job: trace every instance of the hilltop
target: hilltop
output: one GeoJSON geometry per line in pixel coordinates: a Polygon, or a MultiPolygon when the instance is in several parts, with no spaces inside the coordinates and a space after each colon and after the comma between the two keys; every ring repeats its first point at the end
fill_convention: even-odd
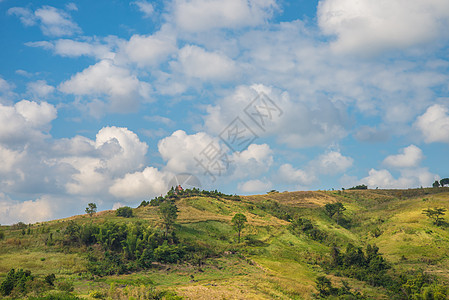
{"type": "Polygon", "coordinates": [[[106,298],[113,299],[157,299],[163,297],[168,299],[309,299],[320,296],[335,299],[406,299],[423,295],[429,299],[446,299],[446,287],[449,282],[449,232],[445,222],[435,225],[422,211],[431,208],[449,208],[449,188],[426,188],[403,190],[349,190],[343,191],[271,192],[265,195],[239,196],[226,195],[216,192],[172,194],[143,203],[132,211],[133,217],[126,218],[117,216],[116,211],[107,211],[28,225],[21,223],[10,226],[1,226],[4,237],[0,242],[0,281],[4,283],[11,269],[15,269],[15,276],[25,282],[13,288],[11,295],[24,298],[51,295],[44,299],[106,298]],[[178,217],[167,235],[159,213],[159,204],[172,201],[178,209],[178,217]],[[236,213],[243,213],[248,218],[239,244],[231,220],[236,213]],[[20,269],[31,273],[16,275],[20,269]],[[335,210],[339,205],[343,207],[341,211],[335,210]]]}

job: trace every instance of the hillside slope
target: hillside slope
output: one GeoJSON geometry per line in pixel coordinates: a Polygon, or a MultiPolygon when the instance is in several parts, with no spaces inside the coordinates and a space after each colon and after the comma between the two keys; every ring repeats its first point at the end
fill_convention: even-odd
{"type": "MultiPolygon", "coordinates": [[[[388,285],[372,282],[338,267],[330,268],[335,262],[335,251],[339,250],[344,261],[348,256],[343,253],[349,244],[364,251],[367,245],[376,245],[387,264],[385,274],[393,279],[420,273],[432,278],[428,286],[449,284],[449,233],[447,227],[434,225],[422,212],[426,208],[443,207],[449,210],[449,188],[438,189],[289,192],[239,197],[199,196],[183,197],[174,201],[179,211],[174,229],[175,235],[164,245],[160,244],[155,252],[184,248],[173,261],[153,257],[148,267],[140,267],[138,258],[132,259],[133,253],[138,253],[139,246],[134,242],[133,252],[125,252],[131,238],[131,232],[136,231],[136,235],[157,236],[163,241],[163,228],[157,206],[147,205],[134,209],[132,218],[117,217],[114,211],[99,212],[91,217],[85,215],[29,225],[19,224],[0,227],[5,236],[0,242],[0,280],[4,281],[11,269],[27,269],[35,277],[34,286],[28,282],[22,293],[16,287],[11,295],[20,297],[54,294],[59,290],[71,292],[83,298],[144,299],[165,292],[166,299],[175,299],[175,294],[186,299],[311,299],[317,292],[317,277],[324,276],[330,280],[333,287],[349,286],[350,293],[354,295],[359,292],[368,298],[391,299],[392,293],[388,285]],[[126,267],[107,274],[95,273],[108,254],[98,236],[107,224],[122,224],[129,237],[117,247],[115,259],[127,263],[126,267]],[[91,244],[71,241],[67,228],[81,227],[81,233],[86,235],[87,229],[96,230],[91,244]],[[242,233],[243,239],[239,244],[231,221],[236,212],[246,215],[248,222],[242,233]],[[345,209],[341,218],[329,217],[324,207],[328,203],[342,203],[345,209]],[[45,283],[45,277],[55,273],[54,286],[36,287],[45,283]]],[[[407,299],[407,294],[396,294],[397,299],[407,299]]]]}

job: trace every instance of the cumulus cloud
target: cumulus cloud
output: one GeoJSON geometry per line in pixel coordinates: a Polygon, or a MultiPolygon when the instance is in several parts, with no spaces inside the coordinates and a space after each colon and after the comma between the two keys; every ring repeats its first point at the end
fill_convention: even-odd
{"type": "Polygon", "coordinates": [[[440,142],[449,143],[449,109],[445,106],[438,104],[434,104],[428,108],[424,114],[418,117],[414,125],[418,130],[420,130],[426,143],[440,142]]]}
{"type": "Polygon", "coordinates": [[[9,14],[18,16],[23,24],[27,26],[39,25],[44,35],[55,37],[75,35],[82,32],[78,25],[72,20],[71,16],[64,11],[51,6],[44,6],[34,11],[34,12],[27,8],[17,7],[10,8],[8,11],[9,14]]]}
{"type": "Polygon", "coordinates": [[[431,185],[438,177],[438,176],[429,172],[427,168],[418,168],[412,170],[410,169],[406,170],[402,170],[399,177],[395,178],[388,170],[384,169],[379,170],[371,169],[368,176],[360,180],[360,182],[366,184],[370,188],[399,188],[401,189],[418,187],[422,186],[426,187],[431,185]]]}
{"type": "Polygon", "coordinates": [[[40,98],[44,98],[54,92],[55,88],[53,86],[46,84],[48,83],[44,80],[37,80],[39,81],[29,82],[27,85],[27,91],[33,95],[40,98]]]}
{"type": "Polygon", "coordinates": [[[233,177],[242,178],[250,176],[255,176],[259,177],[264,173],[268,172],[274,161],[273,152],[267,144],[252,144],[247,147],[244,151],[238,152],[234,152],[231,159],[233,164],[235,168],[233,171],[233,177]]]}
{"type": "Polygon", "coordinates": [[[4,125],[0,127],[0,142],[7,143],[15,143],[21,141],[30,141],[43,139],[45,137],[45,133],[51,128],[50,125],[51,121],[55,119],[57,115],[56,107],[46,102],[37,103],[33,101],[23,100],[16,103],[14,106],[0,105],[0,119],[4,125]]]}
{"type": "Polygon", "coordinates": [[[186,76],[196,78],[207,81],[210,80],[222,80],[231,79],[236,73],[237,69],[233,60],[222,54],[215,52],[208,52],[202,48],[192,45],[187,45],[180,50],[178,56],[179,66],[175,63],[172,64],[175,69],[179,67],[186,76]]]}
{"type": "Polygon", "coordinates": [[[310,185],[317,180],[317,177],[311,172],[306,171],[301,169],[296,169],[290,164],[285,164],[281,165],[278,171],[278,179],[284,182],[290,183],[298,185],[306,186],[310,185]]]}
{"type": "Polygon", "coordinates": [[[338,151],[330,151],[326,153],[321,155],[315,160],[311,164],[314,169],[319,173],[326,174],[335,174],[340,173],[345,171],[352,166],[354,160],[350,157],[344,156],[338,151]]]}
{"type": "Polygon", "coordinates": [[[121,45],[121,52],[118,53],[123,56],[119,59],[128,60],[136,64],[140,67],[154,66],[162,63],[166,58],[177,50],[176,43],[176,39],[174,35],[167,27],[163,27],[162,30],[152,35],[145,36],[136,34],[131,37],[129,41],[125,42],[121,45]]]}
{"type": "Polygon", "coordinates": [[[246,193],[266,192],[268,190],[272,187],[272,183],[270,181],[264,180],[265,181],[259,180],[250,180],[245,182],[238,185],[238,188],[241,192],[246,193]]]}
{"type": "Polygon", "coordinates": [[[434,41],[444,35],[449,21],[449,2],[442,0],[413,0],[379,1],[362,0],[355,2],[351,0],[326,0],[319,3],[317,13],[319,26],[325,34],[336,36],[336,40],[332,43],[332,47],[338,52],[355,52],[360,53],[375,52],[392,49],[402,49],[434,41]]]}
{"type": "Polygon", "coordinates": [[[205,149],[210,149],[213,154],[215,155],[224,151],[218,143],[218,141],[202,131],[195,134],[189,135],[184,130],[178,130],[171,135],[159,141],[158,145],[158,149],[161,156],[166,163],[166,169],[178,173],[189,172],[198,174],[204,171],[196,159],[201,159],[201,152],[205,149]]]}
{"type": "Polygon", "coordinates": [[[402,149],[400,154],[395,155],[391,155],[385,158],[383,163],[388,166],[393,167],[400,168],[404,168],[417,167],[420,163],[423,158],[423,154],[421,149],[414,145],[409,146],[402,149]]]}
{"type": "Polygon", "coordinates": [[[60,161],[71,165],[76,171],[72,176],[70,181],[66,185],[67,190],[70,194],[81,195],[97,195],[104,194],[105,189],[107,191],[113,180],[121,177],[130,172],[134,172],[144,166],[146,161],[145,157],[148,147],[146,143],[140,141],[136,134],[125,128],[113,127],[105,127],[98,132],[95,141],[91,141],[85,138],[79,137],[74,140],[66,140],[59,143],[58,147],[59,151],[73,147],[77,149],[71,151],[74,155],[60,158],[60,161]]]}
{"type": "Polygon", "coordinates": [[[95,97],[101,95],[106,95],[111,103],[111,111],[118,112],[127,112],[135,110],[139,100],[144,101],[149,101],[151,88],[149,84],[141,81],[127,69],[116,65],[110,60],[105,59],[91,66],[81,72],[74,75],[68,80],[62,83],[59,88],[62,92],[81,96],[84,95],[95,97]]]}
{"type": "Polygon", "coordinates": [[[123,178],[116,179],[112,186],[109,188],[109,192],[116,197],[125,199],[129,201],[142,199],[146,199],[161,195],[166,193],[168,189],[167,184],[167,179],[168,173],[161,172],[157,169],[153,167],[146,167],[143,171],[126,174],[123,178]]]}
{"type": "Polygon", "coordinates": [[[273,10],[277,8],[275,0],[229,0],[225,1],[215,0],[174,0],[172,4],[172,9],[171,13],[173,18],[179,29],[191,32],[198,32],[205,31],[217,28],[229,28],[233,29],[242,27],[259,25],[272,16],[273,10]]]}
{"type": "Polygon", "coordinates": [[[40,198],[36,200],[30,200],[21,202],[15,201],[8,199],[0,199],[0,220],[2,220],[2,224],[11,224],[16,222],[21,221],[25,223],[33,223],[38,221],[42,221],[49,220],[53,217],[53,206],[46,198],[40,198]]]}
{"type": "Polygon", "coordinates": [[[207,114],[204,118],[205,129],[216,134],[222,132],[238,115],[259,137],[275,136],[279,142],[290,147],[298,148],[328,145],[346,135],[347,117],[343,107],[326,99],[320,99],[315,103],[300,101],[291,98],[289,93],[280,91],[263,84],[248,86],[239,86],[229,95],[219,100],[215,105],[207,107],[207,114]],[[257,105],[262,113],[267,114],[267,108],[271,110],[270,118],[264,118],[264,125],[261,129],[250,116],[254,109],[252,102],[257,105]],[[263,92],[278,108],[268,102],[268,106],[262,110],[265,104],[253,102],[263,92]],[[248,114],[243,112],[249,105],[248,114]]]}

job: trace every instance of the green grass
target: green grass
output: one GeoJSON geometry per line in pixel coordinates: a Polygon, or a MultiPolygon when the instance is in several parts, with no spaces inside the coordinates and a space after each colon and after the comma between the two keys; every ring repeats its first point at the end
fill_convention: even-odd
{"type": "MultiPolygon", "coordinates": [[[[449,282],[449,229],[433,225],[421,211],[430,207],[444,207],[449,209],[449,188],[437,189],[294,192],[242,197],[241,201],[203,197],[194,197],[180,200],[176,203],[180,211],[176,231],[179,238],[212,249],[218,255],[207,259],[201,267],[187,263],[176,265],[157,264],[148,270],[129,274],[92,279],[86,273],[85,248],[62,247],[60,243],[65,228],[71,219],[79,224],[111,222],[129,223],[138,221],[154,228],[161,227],[157,207],[150,206],[134,209],[134,218],[118,218],[113,211],[100,212],[92,217],[85,215],[30,225],[31,234],[22,235],[22,231],[8,226],[1,226],[6,236],[0,243],[0,280],[12,268],[28,269],[41,278],[52,273],[56,274],[58,281],[68,280],[73,282],[77,294],[86,296],[93,291],[108,292],[112,284],[121,293],[140,293],[141,286],[178,291],[179,295],[196,299],[208,299],[216,297],[255,299],[309,299],[315,290],[315,277],[326,274],[322,266],[327,262],[332,244],[343,247],[348,243],[363,247],[368,244],[376,244],[384,256],[399,271],[422,270],[449,282]],[[310,219],[317,228],[328,235],[326,242],[315,241],[304,235],[294,235],[287,229],[289,222],[277,218],[275,212],[262,208],[265,201],[277,202],[299,216],[310,219]],[[346,206],[345,216],[352,221],[348,228],[343,228],[323,212],[323,205],[340,201],[346,206]],[[242,233],[242,242],[237,244],[237,235],[231,224],[232,217],[237,212],[244,213],[249,221],[242,233]],[[51,233],[54,245],[47,245],[51,233]],[[376,230],[380,233],[376,238],[373,234],[376,230]]],[[[387,299],[385,291],[356,280],[328,275],[338,287],[343,279],[348,281],[352,287],[375,299],[387,299]]]]}

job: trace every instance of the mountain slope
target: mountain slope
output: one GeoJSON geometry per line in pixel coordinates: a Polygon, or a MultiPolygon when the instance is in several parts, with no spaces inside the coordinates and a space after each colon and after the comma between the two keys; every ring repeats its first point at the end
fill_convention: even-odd
{"type": "Polygon", "coordinates": [[[56,274],[55,288],[51,287],[39,292],[30,287],[28,295],[54,293],[54,289],[64,290],[64,285],[73,285],[75,295],[100,295],[113,298],[127,298],[160,291],[172,291],[182,297],[194,299],[274,299],[309,299],[317,291],[316,278],[325,274],[335,287],[341,287],[343,280],[348,282],[351,291],[358,291],[370,298],[391,298],[390,292],[384,287],[370,285],[336,269],[331,269],[331,251],[335,247],[343,252],[348,243],[364,249],[368,245],[377,245],[379,251],[391,267],[387,272],[393,274],[421,271],[425,274],[435,275],[441,283],[449,283],[449,233],[445,226],[436,226],[421,212],[425,209],[436,207],[449,208],[449,188],[438,189],[289,192],[240,197],[200,196],[183,197],[174,201],[179,211],[174,231],[176,235],[171,242],[187,246],[186,255],[176,264],[153,261],[148,268],[131,268],[119,275],[93,276],[89,268],[89,255],[104,255],[99,242],[89,245],[67,243],[67,229],[69,224],[81,226],[101,226],[106,223],[129,224],[124,226],[129,233],[136,228],[146,228],[155,234],[164,234],[157,206],[146,205],[133,210],[134,218],[117,217],[114,211],[100,212],[91,217],[85,215],[25,226],[19,224],[1,227],[6,236],[0,243],[0,281],[4,280],[9,269],[27,269],[41,281],[48,275],[56,274]],[[249,221],[242,234],[244,239],[239,244],[231,223],[234,213],[244,213],[249,221]],[[345,208],[344,216],[338,219],[329,217],[325,212],[324,205],[341,202],[345,208]],[[312,230],[304,230],[296,226],[298,220],[310,222],[312,230]]]}

